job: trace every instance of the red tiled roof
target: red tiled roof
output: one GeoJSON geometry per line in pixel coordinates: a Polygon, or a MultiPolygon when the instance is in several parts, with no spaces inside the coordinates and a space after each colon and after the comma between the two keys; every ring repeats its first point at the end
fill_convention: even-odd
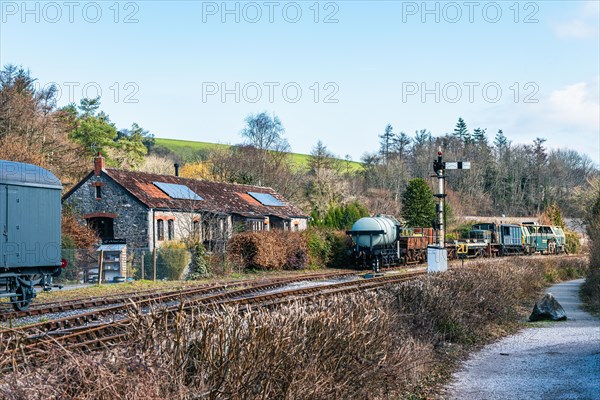
{"type": "Polygon", "coordinates": [[[289,202],[271,188],[265,187],[217,182],[185,178],[169,175],[162,175],[108,168],[104,170],[107,175],[121,185],[135,197],[150,208],[163,208],[181,210],[188,210],[209,211],[219,213],[238,214],[246,216],[263,216],[272,215],[284,218],[297,217],[308,217],[303,211],[289,202]],[[153,182],[160,182],[183,185],[187,186],[205,200],[199,201],[191,200],[173,199],[153,184],[153,182]],[[283,206],[264,206],[246,193],[255,192],[270,194],[285,205],[283,206]]]}

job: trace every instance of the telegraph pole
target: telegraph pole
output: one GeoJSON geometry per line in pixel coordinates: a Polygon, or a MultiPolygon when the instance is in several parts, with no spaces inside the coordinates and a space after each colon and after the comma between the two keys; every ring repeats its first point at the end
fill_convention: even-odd
{"type": "Polygon", "coordinates": [[[428,246],[427,256],[428,272],[445,272],[447,269],[447,250],[445,246],[444,204],[447,195],[444,188],[445,184],[445,171],[448,169],[470,169],[470,162],[463,161],[459,162],[444,162],[441,147],[438,148],[437,158],[433,163],[433,168],[438,181],[438,193],[434,194],[438,201],[436,208],[438,220],[434,225],[438,233],[437,244],[428,246]]]}

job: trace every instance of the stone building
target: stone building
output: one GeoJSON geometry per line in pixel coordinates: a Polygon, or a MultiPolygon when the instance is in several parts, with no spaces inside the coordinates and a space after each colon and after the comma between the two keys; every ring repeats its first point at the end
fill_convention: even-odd
{"type": "Polygon", "coordinates": [[[71,206],[78,212],[88,225],[94,227],[106,243],[124,240],[130,248],[145,248],[151,250],[170,240],[182,240],[193,237],[202,241],[209,250],[221,245],[235,232],[249,230],[269,230],[274,229],[298,231],[306,229],[308,217],[302,210],[290,203],[271,188],[183,178],[176,174],[172,176],[106,168],[103,157],[99,156],[94,159],[94,170],[63,196],[63,203],[71,206]]]}

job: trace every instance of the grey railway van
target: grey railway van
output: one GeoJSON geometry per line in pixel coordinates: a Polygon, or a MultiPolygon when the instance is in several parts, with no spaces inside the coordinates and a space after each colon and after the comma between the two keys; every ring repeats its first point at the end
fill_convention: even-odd
{"type": "Polygon", "coordinates": [[[56,176],[41,167],[29,164],[0,160],[0,284],[5,290],[0,293],[0,297],[10,297],[13,302],[22,302],[22,306],[28,306],[27,300],[35,296],[33,289],[33,285],[44,285],[49,275],[58,273],[62,264],[61,253],[61,197],[62,185],[56,176]]]}

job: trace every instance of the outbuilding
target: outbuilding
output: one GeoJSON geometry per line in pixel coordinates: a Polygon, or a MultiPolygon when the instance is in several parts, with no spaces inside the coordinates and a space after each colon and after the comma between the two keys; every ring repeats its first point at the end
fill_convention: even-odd
{"type": "Polygon", "coordinates": [[[99,155],[94,160],[94,170],[62,197],[63,201],[76,209],[86,223],[95,228],[104,241],[125,240],[129,248],[141,248],[152,250],[166,242],[193,238],[203,243],[208,250],[221,249],[234,232],[250,230],[304,230],[307,226],[309,216],[270,187],[266,187],[184,178],[177,175],[163,175],[134,171],[106,168],[104,158],[99,155]]]}

